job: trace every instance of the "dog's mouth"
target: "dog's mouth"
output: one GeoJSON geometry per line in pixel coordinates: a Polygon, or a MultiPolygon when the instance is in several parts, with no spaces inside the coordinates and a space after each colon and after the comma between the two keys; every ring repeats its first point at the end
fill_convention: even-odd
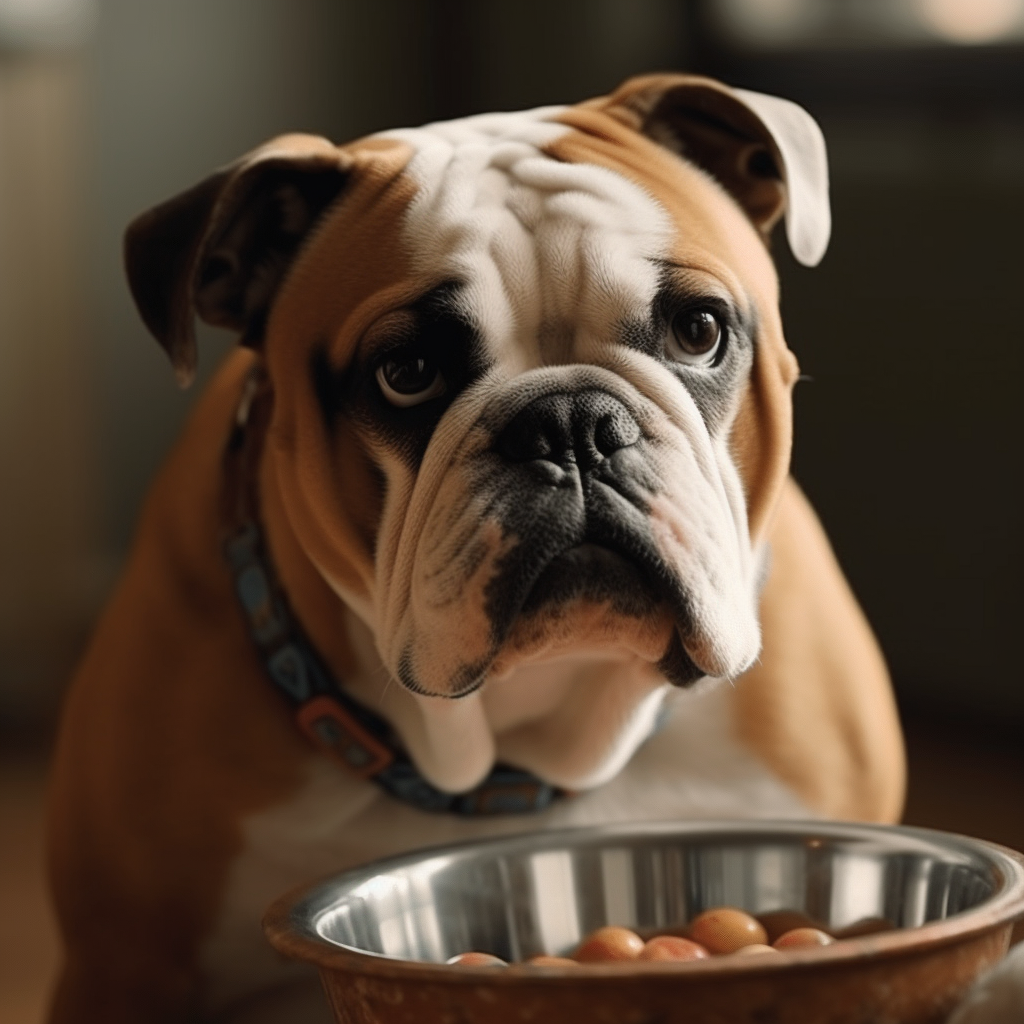
{"type": "Polygon", "coordinates": [[[533,633],[535,625],[557,617],[560,609],[584,606],[604,606],[623,634],[649,634],[651,622],[670,618],[674,625],[657,665],[669,681],[685,687],[706,675],[689,656],[683,638],[692,621],[685,592],[654,547],[653,541],[635,530],[602,529],[600,524],[590,523],[579,541],[539,563],[518,564],[499,577],[492,592],[502,593],[501,616],[493,619],[495,648],[502,646],[510,636],[533,633]]]}
{"type": "Polygon", "coordinates": [[[664,598],[647,573],[633,561],[616,551],[592,541],[585,541],[554,557],[541,572],[527,593],[520,610],[520,616],[530,616],[541,613],[553,604],[566,604],[573,600],[608,602],[613,610],[621,615],[640,618],[651,614],[664,598]]]}

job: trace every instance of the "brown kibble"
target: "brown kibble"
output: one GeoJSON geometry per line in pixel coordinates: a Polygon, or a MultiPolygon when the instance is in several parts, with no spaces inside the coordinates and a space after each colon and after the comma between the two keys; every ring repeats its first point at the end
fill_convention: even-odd
{"type": "Polygon", "coordinates": [[[688,939],[669,935],[654,936],[645,944],[638,957],[639,961],[653,961],[657,962],[670,961],[684,962],[704,959],[710,956],[709,952],[701,945],[688,939]]]}
{"type": "Polygon", "coordinates": [[[537,955],[527,960],[525,963],[531,966],[548,967],[570,967],[577,968],[581,965],[576,961],[572,959],[564,957],[545,955],[537,955]]]}
{"type": "Polygon", "coordinates": [[[755,918],[741,910],[729,907],[719,907],[705,911],[692,921],[689,928],[690,937],[712,953],[719,954],[731,953],[741,948],[756,944],[766,944],[767,936],[766,930],[755,918]]]}
{"type": "Polygon", "coordinates": [[[508,966],[506,962],[500,958],[491,954],[475,951],[470,951],[454,955],[446,961],[447,964],[463,966],[508,966]]]}
{"type": "Polygon", "coordinates": [[[756,955],[766,953],[778,953],[779,950],[769,945],[761,943],[752,943],[752,944],[742,947],[734,951],[734,955],[756,955]]]}
{"type": "Polygon", "coordinates": [[[643,940],[634,932],[627,928],[616,926],[605,926],[590,934],[580,945],[573,955],[574,960],[581,963],[592,963],[628,961],[637,959],[644,946],[643,940]]]}
{"type": "Polygon", "coordinates": [[[808,927],[799,927],[785,933],[775,940],[773,947],[780,950],[786,949],[815,948],[829,945],[835,941],[830,935],[819,929],[808,927]]]}

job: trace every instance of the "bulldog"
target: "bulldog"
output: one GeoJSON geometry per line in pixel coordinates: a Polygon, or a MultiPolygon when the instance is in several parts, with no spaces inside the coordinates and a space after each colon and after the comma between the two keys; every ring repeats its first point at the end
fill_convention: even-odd
{"type": "Polygon", "coordinates": [[[127,273],[141,316],[186,385],[196,372],[195,316],[239,333],[241,344],[216,374],[150,492],[128,563],[66,700],[51,786],[50,865],[66,957],[52,1007],[53,1023],[328,1019],[314,976],[276,958],[260,936],[260,915],[283,890],[318,876],[426,844],[559,825],[709,817],[838,817],[891,823],[900,814],[905,774],[900,733],[884,661],[810,506],[788,474],[796,361],[784,342],[768,236],[778,221],[802,264],[819,262],[830,232],[825,146],[816,123],[795,104],[688,75],[633,78],[610,95],[573,106],[477,116],[336,144],[304,134],[278,137],[131,224],[126,237],[127,273]]]}

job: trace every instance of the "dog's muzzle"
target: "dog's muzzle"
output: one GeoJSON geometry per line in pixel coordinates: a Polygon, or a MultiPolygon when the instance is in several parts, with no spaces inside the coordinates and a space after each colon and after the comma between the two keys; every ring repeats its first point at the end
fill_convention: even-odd
{"type": "MultiPolygon", "coordinates": [[[[503,515],[505,530],[519,541],[503,558],[487,592],[487,608],[496,640],[501,643],[516,621],[575,599],[607,602],[617,614],[640,619],[652,614],[659,604],[667,602],[682,630],[690,623],[684,589],[657,549],[649,526],[649,500],[660,488],[650,457],[650,442],[633,412],[617,397],[599,388],[547,393],[524,407],[499,431],[493,447],[504,464],[510,498],[503,515]]],[[[703,674],[687,656],[681,640],[675,636],[661,668],[679,686],[691,683],[703,674]]]]}

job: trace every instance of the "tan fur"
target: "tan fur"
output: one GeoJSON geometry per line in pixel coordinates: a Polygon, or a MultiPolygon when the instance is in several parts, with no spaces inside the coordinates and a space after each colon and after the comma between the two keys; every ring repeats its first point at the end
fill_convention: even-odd
{"type": "Polygon", "coordinates": [[[239,616],[220,548],[218,500],[221,455],[251,354],[235,353],[205,395],[149,495],[128,566],[75,679],[64,712],[53,769],[50,797],[50,872],[68,958],[55,999],[52,1021],[125,1022],[175,1020],[197,1009],[202,993],[194,955],[201,938],[210,929],[229,865],[241,848],[240,822],[245,815],[286,798],[301,782],[300,766],[307,753],[305,742],[266,679],[239,616]]]}
{"type": "MultiPolygon", "coordinates": [[[[304,562],[310,560],[333,582],[360,596],[366,596],[372,579],[373,540],[367,507],[375,508],[380,499],[378,484],[354,448],[353,437],[329,438],[310,381],[309,360],[313,346],[323,346],[332,366],[346,366],[361,334],[383,314],[415,298],[424,284],[411,273],[401,247],[399,224],[413,194],[411,184],[400,175],[410,155],[406,148],[394,143],[378,144],[371,140],[347,148],[353,164],[353,184],[337,213],[328,218],[300,255],[273,309],[268,335],[285,340],[269,349],[269,373],[275,387],[275,404],[266,457],[265,484],[276,489],[290,530],[297,534],[304,562]],[[366,259],[361,253],[386,253],[385,259],[366,259]],[[340,274],[337,259],[346,261],[340,274]],[[373,295],[372,303],[360,301],[373,295]]],[[[271,544],[277,548],[281,522],[270,527],[271,544]]],[[[280,567],[286,583],[295,569],[286,563],[280,567]]]]}
{"type": "Polygon", "coordinates": [[[775,157],[779,156],[777,148],[764,140],[758,116],[737,101],[734,92],[720,82],[703,77],[654,74],[631,79],[607,97],[585,105],[603,112],[635,131],[644,133],[671,148],[673,140],[672,120],[686,118],[686,151],[736,198],[751,220],[766,237],[782,216],[787,202],[785,189],[777,179],[750,175],[747,171],[752,155],[769,152],[775,157]],[[750,139],[739,142],[687,115],[687,106],[695,102],[703,114],[724,117],[750,139]]]}
{"type": "Polygon", "coordinates": [[[736,685],[734,705],[737,734],[782,779],[792,786],[808,805],[827,817],[885,822],[898,821],[903,805],[905,781],[904,752],[897,714],[884,661],[868,625],[840,569],[815,514],[795,483],[790,481],[783,490],[776,518],[771,529],[772,567],[761,603],[763,648],[760,660],[736,685]]]}

